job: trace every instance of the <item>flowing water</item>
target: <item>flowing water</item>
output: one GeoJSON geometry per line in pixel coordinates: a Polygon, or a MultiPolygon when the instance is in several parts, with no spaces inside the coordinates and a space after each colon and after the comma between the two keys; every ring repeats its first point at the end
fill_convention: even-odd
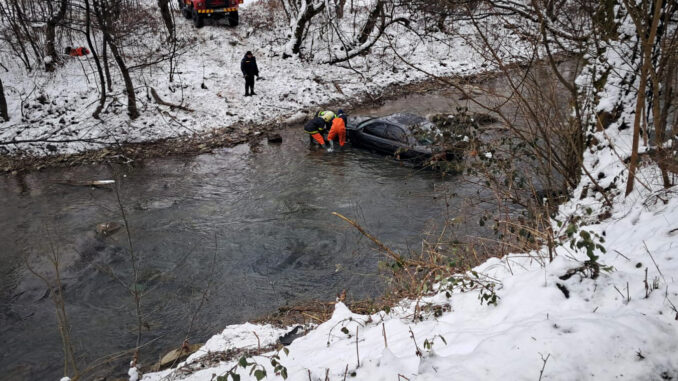
{"type": "MultiPolygon", "coordinates": [[[[15,380],[59,379],[64,359],[49,287],[27,269],[53,275],[49,257],[58,254],[73,345],[82,364],[135,347],[137,323],[131,289],[142,290],[142,363],[154,362],[163,351],[181,344],[190,326],[190,343],[202,342],[226,326],[274,312],[278,307],[308,300],[330,300],[344,288],[351,299],[379,296],[385,287],[377,272],[378,262],[384,258],[367,239],[331,213],[335,211],[353,219],[393,249],[404,253],[420,247],[422,236],[449,217],[464,216],[468,222],[455,227],[459,236],[487,234],[472,217],[496,206],[480,197],[484,190],[458,176],[442,176],[436,172],[417,169],[394,160],[348,147],[339,152],[308,151],[308,138],[299,128],[282,131],[283,144],[244,145],[195,157],[178,157],[148,160],[130,166],[112,167],[100,165],[0,176],[0,341],[4,344],[0,356],[0,379],[15,380]],[[117,178],[131,239],[123,228],[107,237],[96,233],[97,223],[125,223],[113,188],[64,185],[64,180],[81,181],[117,178]],[[137,284],[133,287],[129,243],[139,263],[137,284]]],[[[355,111],[355,115],[382,115],[404,111],[419,113],[454,112],[460,96],[451,91],[408,95],[379,106],[355,111]]],[[[119,371],[132,356],[127,353],[113,364],[119,371]]]]}
{"type": "MultiPolygon", "coordinates": [[[[54,275],[48,257],[58,253],[72,340],[81,365],[136,345],[136,316],[130,285],[133,280],[128,238],[124,228],[106,237],[96,233],[97,223],[124,223],[114,188],[67,185],[63,182],[117,178],[135,255],[139,258],[137,287],[144,293],[140,304],[143,315],[142,354],[146,363],[154,361],[163,350],[180,344],[195,316],[190,336],[193,343],[203,341],[226,326],[273,312],[280,306],[308,300],[330,300],[343,288],[354,299],[377,296],[384,289],[376,268],[383,257],[366,238],[331,213],[336,211],[355,220],[392,248],[404,252],[420,245],[422,234],[451,211],[458,212],[465,196],[475,196],[479,189],[457,178],[417,169],[385,157],[349,148],[341,152],[308,151],[307,137],[298,128],[282,131],[283,143],[235,147],[200,156],[156,159],[118,168],[100,165],[0,176],[0,192],[3,201],[0,210],[0,339],[4,344],[0,361],[0,378],[15,380],[57,379],[62,371],[63,358],[53,302],[46,284],[28,271],[27,262],[35,272],[54,275]],[[448,197],[454,191],[459,197],[448,197]]],[[[396,111],[432,112],[454,110],[454,100],[437,94],[411,96],[362,113],[380,115],[396,111]]]]}

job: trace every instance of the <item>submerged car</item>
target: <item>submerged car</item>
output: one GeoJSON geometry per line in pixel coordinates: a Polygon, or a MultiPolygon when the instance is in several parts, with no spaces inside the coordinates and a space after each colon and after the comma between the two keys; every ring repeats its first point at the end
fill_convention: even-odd
{"type": "Polygon", "coordinates": [[[414,114],[406,113],[398,113],[387,116],[374,118],[358,117],[350,117],[346,128],[349,140],[353,146],[393,156],[397,158],[422,162],[433,158],[439,160],[451,160],[458,159],[462,154],[457,150],[446,150],[434,144],[435,126],[425,118],[414,114]]]}

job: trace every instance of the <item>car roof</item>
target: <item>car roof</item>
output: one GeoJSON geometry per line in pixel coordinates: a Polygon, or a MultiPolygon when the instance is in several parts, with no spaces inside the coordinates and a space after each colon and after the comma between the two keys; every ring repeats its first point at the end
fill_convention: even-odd
{"type": "Polygon", "coordinates": [[[403,126],[407,126],[408,127],[414,125],[424,123],[429,121],[421,116],[409,113],[397,113],[379,118],[375,118],[377,119],[386,121],[403,126]]]}
{"type": "Polygon", "coordinates": [[[409,132],[411,128],[416,125],[423,126],[430,125],[430,123],[425,117],[410,113],[396,113],[390,115],[379,117],[354,117],[354,121],[359,125],[365,125],[369,123],[381,121],[400,126],[409,132]]]}

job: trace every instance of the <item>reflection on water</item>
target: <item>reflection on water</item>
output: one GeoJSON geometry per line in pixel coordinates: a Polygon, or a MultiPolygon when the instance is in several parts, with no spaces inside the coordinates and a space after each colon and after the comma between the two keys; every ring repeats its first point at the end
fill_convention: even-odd
{"type": "Polygon", "coordinates": [[[350,149],[340,152],[308,151],[306,137],[296,130],[283,131],[283,145],[262,145],[253,150],[242,146],[196,157],[149,160],[129,168],[112,169],[106,166],[77,167],[0,178],[0,193],[4,199],[0,213],[0,274],[0,338],[7,349],[0,356],[0,379],[54,379],[61,374],[61,347],[53,305],[45,285],[26,270],[23,257],[32,253],[30,263],[39,271],[49,269],[47,262],[36,258],[51,252],[50,245],[60,254],[68,313],[71,321],[73,342],[84,363],[132,347],[135,342],[135,320],[133,302],[126,285],[132,284],[127,237],[123,229],[105,238],[95,233],[97,223],[123,222],[114,193],[110,190],[60,184],[62,180],[120,179],[121,197],[128,219],[134,251],[141,261],[137,286],[143,293],[144,342],[152,342],[142,350],[143,362],[153,362],[163,349],[180,344],[210,279],[214,282],[191,332],[191,342],[201,342],[227,325],[250,319],[272,311],[282,305],[310,299],[330,299],[344,288],[353,299],[379,295],[382,285],[375,271],[381,255],[350,226],[330,214],[335,211],[358,220],[363,226],[393,248],[403,252],[418,245],[428,222],[440,220],[445,212],[443,192],[475,194],[476,190],[454,178],[441,179],[437,173],[417,170],[381,156],[350,149]]]}

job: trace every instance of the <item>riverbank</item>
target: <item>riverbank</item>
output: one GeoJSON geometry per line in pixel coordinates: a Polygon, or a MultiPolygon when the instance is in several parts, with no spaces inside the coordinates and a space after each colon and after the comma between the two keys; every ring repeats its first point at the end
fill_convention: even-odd
{"type": "MultiPolygon", "coordinates": [[[[600,253],[599,268],[583,265],[586,254],[561,245],[553,262],[544,264],[548,254],[544,251],[510,255],[500,259],[494,258],[473,270],[484,280],[496,284],[497,304],[482,304],[483,288],[462,289],[441,283],[437,292],[417,300],[403,300],[388,310],[368,314],[352,311],[340,302],[335,304],[331,318],[297,339],[284,350],[271,349],[284,331],[269,325],[233,325],[211,338],[203,348],[178,365],[177,369],[143,375],[143,381],[172,379],[205,380],[237,372],[244,380],[255,380],[249,374],[252,367],[264,370],[268,380],[296,379],[342,379],[346,375],[363,380],[417,379],[438,380],[455,376],[461,379],[495,379],[533,376],[554,380],[589,379],[672,379],[678,375],[678,363],[673,355],[678,348],[678,294],[673,274],[678,273],[678,263],[675,259],[675,238],[678,233],[678,195],[675,189],[637,192],[626,201],[617,200],[611,218],[583,229],[593,236],[601,237],[607,253],[600,253]],[[246,366],[238,365],[241,356],[247,356],[246,366]],[[418,306],[428,306],[427,312],[418,312],[418,306]]],[[[592,205],[586,200],[572,200],[562,207],[558,218],[572,216],[571,212],[592,205]]]]}
{"type": "MultiPolygon", "coordinates": [[[[0,155],[0,170],[6,173],[17,173],[23,171],[40,170],[49,168],[70,167],[80,165],[90,165],[109,162],[109,163],[126,164],[139,160],[184,155],[197,155],[211,152],[215,149],[232,147],[244,143],[255,145],[282,129],[294,127],[301,127],[304,121],[310,118],[310,111],[300,109],[286,114],[282,114],[264,123],[238,123],[195,134],[133,143],[126,142],[110,145],[103,148],[74,153],[52,154],[45,153],[33,154],[20,152],[12,155],[0,155]]],[[[428,79],[423,81],[404,85],[393,84],[385,88],[378,94],[365,94],[346,105],[337,103],[319,106],[319,109],[333,109],[344,108],[349,115],[353,109],[369,107],[406,94],[419,93],[444,89],[450,87],[436,80],[428,79]]],[[[496,76],[498,74],[489,72],[464,78],[465,82],[476,83],[496,76]]]]}
{"type": "MultiPolygon", "coordinates": [[[[210,25],[196,30],[190,21],[177,17],[177,53],[172,63],[163,60],[151,65],[136,56],[126,56],[136,88],[135,93],[140,116],[132,121],[127,114],[125,93],[119,85],[109,89],[105,105],[98,119],[91,117],[99,102],[99,91],[96,71],[89,57],[69,58],[54,72],[26,71],[19,62],[8,56],[0,57],[7,72],[3,77],[10,120],[0,123],[0,172],[94,163],[111,160],[120,162],[169,155],[202,153],[210,150],[258,140],[260,136],[285,126],[299,126],[311,114],[326,108],[350,110],[397,95],[446,86],[435,83],[431,76],[456,79],[471,84],[486,73],[498,69],[474,49],[467,40],[474,27],[468,22],[461,23],[453,35],[442,32],[431,33],[423,39],[416,31],[427,26],[413,23],[408,28],[398,25],[391,26],[386,33],[398,36],[397,47],[385,40],[376,42],[370,54],[354,58],[349,65],[332,65],[294,58],[282,58],[279,49],[279,40],[287,24],[277,12],[270,25],[258,27],[262,19],[273,17],[266,2],[255,1],[244,5],[239,28],[210,25]],[[244,52],[249,50],[257,57],[261,78],[256,84],[257,96],[243,97],[243,81],[239,65],[244,52]],[[401,45],[407,47],[407,53],[393,51],[401,45]]],[[[486,21],[513,41],[506,64],[531,59],[528,43],[513,35],[509,27],[494,21],[486,21]]],[[[163,34],[146,37],[144,48],[163,53],[167,48],[163,34]]],[[[111,70],[113,84],[121,84],[122,80],[117,70],[111,70]]],[[[155,1],[144,1],[141,6],[156,7],[155,1]]]]}

